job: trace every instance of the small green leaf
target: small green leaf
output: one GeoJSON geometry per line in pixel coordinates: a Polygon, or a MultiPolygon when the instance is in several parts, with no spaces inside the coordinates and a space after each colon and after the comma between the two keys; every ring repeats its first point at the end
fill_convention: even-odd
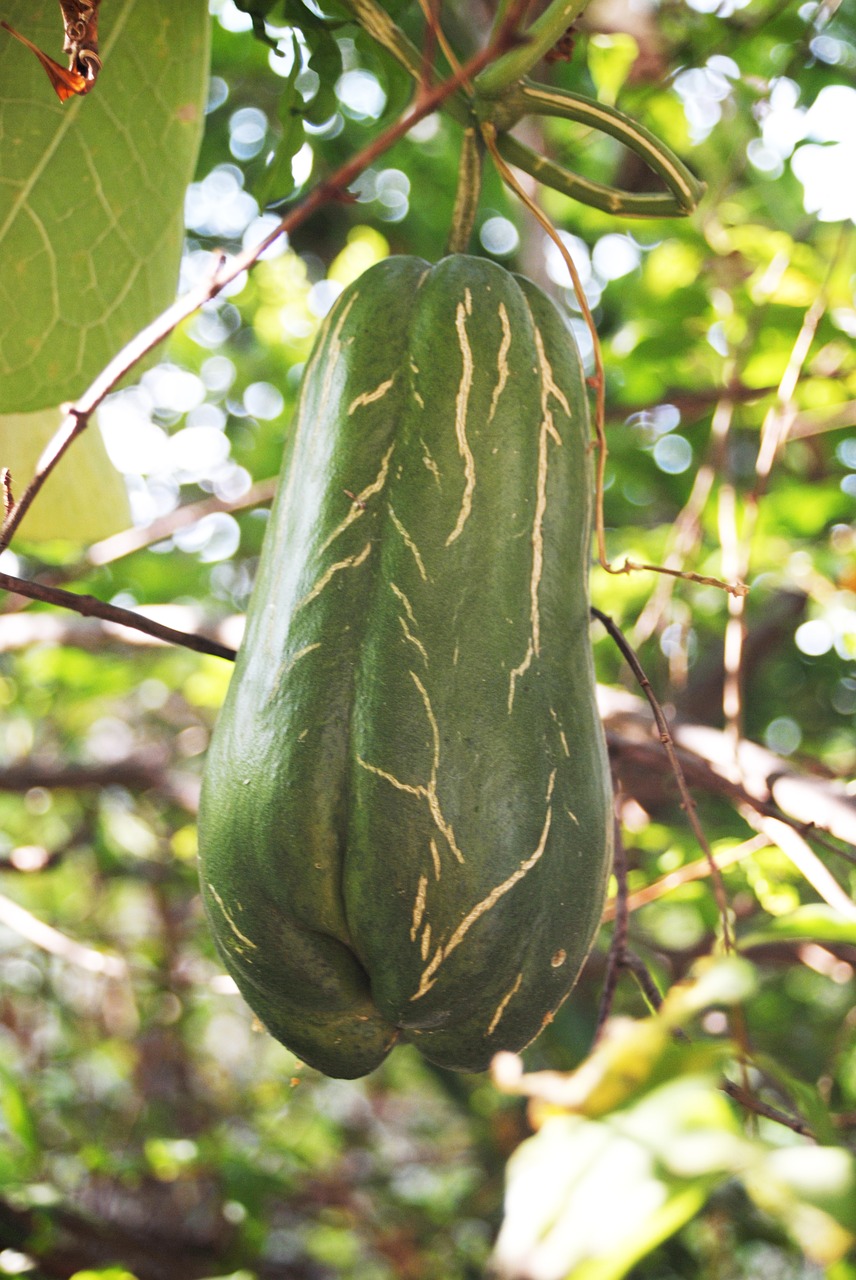
{"type": "Polygon", "coordinates": [[[620,33],[593,33],[588,42],[587,59],[591,76],[597,90],[599,100],[613,106],[639,53],[639,47],[633,35],[620,33]]]}
{"type": "Polygon", "coordinates": [[[264,206],[287,199],[294,191],[295,183],[292,166],[293,159],[302,146],[304,139],[303,118],[304,120],[303,99],[297,88],[297,80],[301,70],[301,59],[299,50],[293,41],[293,62],[288,75],[285,79],[278,106],[278,113],[282,128],[282,133],[276,147],[274,155],[258,182],[256,192],[260,204],[264,206]]]}
{"type": "Polygon", "coordinates": [[[0,1106],[8,1132],[21,1144],[30,1155],[38,1154],[39,1145],[34,1117],[24,1094],[19,1085],[10,1072],[0,1067],[0,1106]]]}
{"type": "Polygon", "coordinates": [[[683,1025],[706,1008],[716,1005],[732,1005],[742,1001],[752,994],[756,984],[754,969],[748,961],[736,956],[716,959],[706,957],[694,967],[691,981],[676,984],[669,992],[662,1007],[661,1015],[670,1027],[683,1025]]]}
{"type": "Polygon", "coordinates": [[[272,48],[277,48],[278,41],[268,36],[266,29],[265,21],[277,5],[280,0],[235,0],[236,8],[250,16],[253,26],[253,33],[255,37],[272,48]]]}
{"type": "Polygon", "coordinates": [[[325,29],[310,28],[307,36],[311,51],[308,65],[319,77],[319,87],[314,97],[305,110],[306,118],[310,123],[319,125],[332,116],[337,108],[335,85],[342,72],[341,47],[325,29]]]}
{"type": "Polygon", "coordinates": [[[856,944],[856,922],[849,920],[824,903],[799,907],[785,915],[768,919],[764,924],[739,940],[742,948],[756,947],[788,940],[808,940],[820,943],[835,943],[856,944]]]}
{"type": "Polygon", "coordinates": [[[103,1269],[93,1270],[89,1269],[77,1272],[71,1276],[69,1280],[137,1280],[136,1276],[123,1268],[111,1266],[103,1269]]]}
{"type": "Polygon", "coordinates": [[[850,1152],[838,1147],[821,1147],[801,1144],[772,1151],[745,1180],[748,1191],[759,1206],[779,1220],[809,1258],[824,1266],[844,1257],[856,1239],[856,1160],[850,1152]]]}
{"type": "Polygon", "coordinates": [[[502,1275],[536,1275],[546,1280],[619,1280],[640,1259],[689,1221],[702,1207],[712,1187],[744,1166],[752,1153],[738,1134],[727,1102],[707,1075],[671,1081],[623,1111],[598,1121],[556,1114],[515,1152],[508,1164],[505,1215],[493,1259],[502,1275]]]}

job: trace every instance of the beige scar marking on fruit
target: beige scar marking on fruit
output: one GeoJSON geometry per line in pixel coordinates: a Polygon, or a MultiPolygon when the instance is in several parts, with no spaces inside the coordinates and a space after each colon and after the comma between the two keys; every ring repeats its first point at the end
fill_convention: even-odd
{"type": "Polygon", "coordinates": [[[417,892],[413,907],[412,923],[410,931],[410,937],[411,941],[415,941],[424,915],[426,900],[426,894],[428,882],[427,878],[422,874],[419,878],[417,892]]]}
{"type": "Polygon", "coordinates": [[[494,1014],[487,1031],[488,1036],[493,1034],[503,1015],[510,1001],[520,988],[523,978],[522,971],[517,976],[515,983],[500,1002],[494,1014]]]}
{"type": "Polygon", "coordinates": [[[425,467],[433,476],[438,487],[441,487],[441,474],[438,466],[435,460],[431,454],[425,441],[420,436],[420,442],[424,451],[422,460],[425,467]]]}
{"type": "Polygon", "coordinates": [[[398,619],[406,640],[414,646],[419,652],[427,668],[429,665],[428,653],[421,641],[410,631],[407,621],[403,616],[399,615],[398,619]]]}
{"type": "Polygon", "coordinates": [[[390,460],[395,447],[393,443],[383,456],[377,476],[355,496],[347,515],[331,533],[320,548],[319,555],[323,553],[342,533],[365,514],[369,499],[381,492],[385,485],[388,474],[390,460]]]}
{"type": "Polygon", "coordinates": [[[488,419],[488,424],[493,420],[500,396],[505,388],[510,373],[507,358],[511,343],[511,328],[507,310],[504,303],[500,303],[498,312],[503,334],[497,357],[498,381],[493,392],[488,419]]]}
{"type": "Polygon", "coordinates": [[[297,663],[311,652],[321,647],[321,642],[315,642],[297,651],[289,660],[286,665],[283,673],[283,677],[287,675],[297,663]]]}
{"type": "Polygon", "coordinates": [[[551,706],[550,711],[551,717],[556,725],[564,753],[566,757],[570,758],[570,752],[567,738],[559,720],[558,715],[551,706]]]}
{"type": "Polygon", "coordinates": [[[336,563],[329,567],[311,590],[294,608],[295,613],[317,598],[337,573],[346,569],[358,567],[365,562],[371,551],[371,544],[367,543],[361,552],[336,563]]]}
{"type": "Polygon", "coordinates": [[[413,556],[422,579],[427,582],[428,578],[424,563],[418,548],[410,535],[398,517],[390,504],[388,508],[393,524],[413,556]]]}
{"type": "Polygon", "coordinates": [[[234,948],[241,954],[248,947],[253,950],[257,950],[257,945],[239,929],[233,917],[227,908],[222,898],[212,883],[208,881],[208,887],[213,897],[223,914],[232,932],[239,941],[234,948]]]}
{"type": "Polygon", "coordinates": [[[415,615],[411,603],[405,594],[394,582],[390,582],[390,588],[402,604],[408,617],[399,615],[398,619],[406,639],[410,643],[419,651],[427,668],[429,664],[428,653],[420,639],[410,630],[410,623],[415,629],[417,625],[415,615]]]}
{"type": "Polygon", "coordinates": [[[425,928],[422,935],[420,947],[421,957],[424,962],[426,959],[430,948],[431,928],[430,924],[426,924],[425,928]]]}
{"type": "Polygon", "coordinates": [[[383,779],[400,791],[422,798],[425,794],[425,789],[422,785],[405,783],[387,771],[364,760],[361,756],[357,755],[357,762],[361,768],[383,779]]]}
{"type": "Polygon", "coordinates": [[[518,667],[512,669],[509,682],[508,713],[511,714],[513,706],[516,680],[526,673],[531,663],[533,656],[533,647],[532,640],[530,639],[524,659],[518,667]]]}
{"type": "Polygon", "coordinates": [[[453,828],[445,819],[441,809],[437,792],[437,777],[440,760],[440,738],[438,726],[427,691],[416,673],[411,670],[410,674],[421,696],[431,730],[433,749],[431,774],[425,792],[431,814],[437,826],[458,862],[463,864],[465,859],[457,843],[453,828]]]}
{"type": "Polygon", "coordinates": [[[416,621],[415,614],[410,601],[406,595],[395,582],[390,581],[389,586],[392,591],[403,606],[410,622],[414,627],[418,625],[416,621]]]}
{"type": "MultiPolygon", "coordinates": [[[[419,392],[414,385],[411,384],[412,395],[421,408],[425,409],[425,402],[423,397],[419,392]]],[[[414,377],[418,377],[420,370],[416,364],[411,358],[409,367],[414,377]]]]}
{"type": "MultiPolygon", "coordinates": [[[[437,792],[437,777],[440,760],[440,738],[438,726],[426,688],[415,672],[409,671],[422,700],[432,733],[432,761],[430,777],[427,784],[410,784],[404,783],[388,772],[358,756],[357,761],[361,767],[384,779],[397,789],[425,800],[434,823],[444,838],[453,855],[459,863],[463,864],[465,859],[458,845],[453,828],[443,815],[437,792]]],[[[436,847],[432,840],[432,859],[436,854],[436,847]]],[[[435,872],[438,864],[436,860],[435,872]]]]}
{"type": "Polygon", "coordinates": [[[512,712],[516,679],[524,674],[534,657],[539,657],[541,643],[539,593],[543,570],[544,548],[543,524],[547,506],[546,492],[549,470],[549,441],[561,447],[562,440],[556,427],[550,405],[550,396],[554,397],[570,417],[570,409],[567,399],[556,383],[552,369],[547,358],[540,330],[534,325],[534,336],[540,372],[541,388],[541,420],[539,435],[535,509],[531,537],[533,552],[529,588],[530,639],[523,662],[511,671],[508,704],[508,713],[512,712]]]}
{"type": "Polygon", "coordinates": [[[271,686],[270,692],[266,701],[268,705],[277,695],[283,682],[296,664],[313,651],[321,647],[321,642],[314,642],[297,651],[286,661],[280,663],[277,669],[275,678],[271,686]]]}
{"type": "Polygon", "coordinates": [[[440,880],[442,867],[438,848],[435,840],[432,838],[429,843],[436,882],[440,880]]]}
{"type": "Polygon", "coordinates": [[[455,527],[446,540],[447,547],[459,537],[471,512],[473,491],[476,483],[475,463],[467,437],[467,414],[474,373],[474,361],[466,329],[466,318],[472,311],[471,291],[466,289],[464,302],[456,305],[456,330],[462,357],[463,367],[455,404],[455,430],[459,452],[464,462],[465,480],[464,494],[455,527]]]}
{"type": "Polygon", "coordinates": [[[381,382],[374,390],[361,393],[352,401],[347,410],[348,416],[352,416],[358,408],[370,405],[382,399],[393,386],[395,379],[394,374],[393,376],[381,382]]]}
{"type": "Polygon", "coordinates": [[[438,968],[461,943],[472,926],[524,877],[540,861],[545,849],[552,819],[552,796],[557,772],[553,770],[549,778],[546,796],[546,813],[543,828],[537,845],[530,857],[520,863],[518,867],[507,879],[497,886],[471,910],[444,945],[440,945],[421,976],[419,988],[410,999],[414,1001],[420,998],[434,985],[438,968]]]}

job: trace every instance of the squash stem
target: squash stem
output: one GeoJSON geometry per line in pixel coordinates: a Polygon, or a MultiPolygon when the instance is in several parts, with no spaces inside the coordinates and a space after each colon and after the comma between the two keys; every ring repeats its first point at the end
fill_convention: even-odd
{"type": "Polygon", "coordinates": [[[457,189],[450,230],[447,242],[447,253],[452,254],[467,253],[481,194],[484,148],[481,137],[475,126],[470,126],[464,132],[459,160],[457,189]]]}
{"type": "Polygon", "coordinates": [[[478,75],[475,82],[477,93],[484,98],[498,98],[511,86],[530,71],[548,51],[552,48],[588,5],[589,0],[553,0],[546,9],[525,32],[523,42],[497,59],[478,75]]]}

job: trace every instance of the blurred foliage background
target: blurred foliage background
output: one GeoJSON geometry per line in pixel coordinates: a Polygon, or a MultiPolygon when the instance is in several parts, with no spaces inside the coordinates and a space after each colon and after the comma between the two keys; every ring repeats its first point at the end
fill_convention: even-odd
{"type": "MultiPolygon", "coordinates": [[[[592,0],[578,21],[570,57],[540,66],[539,78],[620,108],[662,137],[708,186],[698,210],[688,219],[621,219],[530,186],[575,259],[604,349],[609,448],[604,513],[609,555],[747,582],[747,599],[669,577],[592,571],[592,598],[629,636],[670,719],[722,877],[741,957],[724,957],[720,907],[639,690],[613,642],[595,625],[592,635],[617,786],[631,902],[629,945],[668,1000],[656,1016],[631,972],[620,975],[607,1037],[591,1053],[612,930],[607,923],[574,995],[519,1065],[500,1062],[494,1078],[451,1075],[402,1048],[365,1081],[335,1082],[306,1069],[260,1030],[222,972],[202,920],[195,875],[195,815],[205,747],[231,672],[227,661],[153,643],[141,634],[4,595],[0,634],[0,1275],[162,1280],[240,1276],[242,1280],[466,1280],[489,1272],[528,1280],[856,1278],[856,909],[855,905],[856,499],[856,16],[836,0],[592,0]]],[[[129,492],[135,528],[86,547],[74,535],[37,542],[25,525],[0,562],[3,572],[71,588],[236,645],[303,365],[319,322],[343,285],[389,252],[442,257],[455,195],[461,128],[443,113],[428,117],[355,181],[352,200],[332,202],[182,326],[148,368],[101,407],[100,431],[129,492]]],[[[296,197],[380,132],[411,101],[412,80],[335,4],[212,1],[212,59],[204,140],[186,200],[182,289],[204,280],[215,248],[234,254],[277,224],[270,203],[296,197]]],[[[528,274],[560,299],[591,369],[593,347],[556,245],[488,167],[471,249],[528,274]]],[[[613,140],[563,121],[528,119],[520,128],[526,144],[601,182],[643,192],[657,181],[613,140]]],[[[476,49],[495,14],[493,0],[445,0],[439,20],[460,57],[476,49]]],[[[426,27],[420,5],[402,0],[384,6],[420,48],[426,27]]],[[[51,92],[34,61],[32,98],[51,92]]]]}

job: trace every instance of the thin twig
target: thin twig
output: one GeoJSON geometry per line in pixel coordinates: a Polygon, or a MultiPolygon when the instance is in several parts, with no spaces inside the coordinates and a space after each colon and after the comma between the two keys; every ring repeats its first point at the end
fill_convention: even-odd
{"type": "Polygon", "coordinates": [[[654,1013],[658,1012],[663,1003],[663,996],[653,979],[649,970],[641,958],[629,949],[625,949],[622,959],[622,966],[631,972],[635,978],[645,999],[654,1013]]]}
{"type": "Polygon", "coordinates": [[[4,895],[0,895],[0,923],[34,945],[82,969],[121,981],[128,977],[128,967],[122,958],[97,951],[78,942],[38,919],[25,909],[4,895]]]}
{"type": "Polygon", "coordinates": [[[0,471],[0,487],[2,490],[3,520],[7,518],[14,505],[14,500],[11,470],[7,467],[3,467],[0,471]]]}
{"type": "Polygon", "coordinates": [[[753,808],[745,806],[741,811],[746,821],[780,849],[824,901],[845,919],[856,922],[856,905],[801,835],[790,825],[776,818],[761,815],[753,808]]]}
{"type": "Polygon", "coordinates": [[[8,546],[24,517],[47,479],[73,442],[86,429],[92,414],[118,382],[145,356],[174,331],[179,324],[221,293],[224,288],[255,264],[265,251],[283,235],[289,235],[326,203],[341,198],[357,177],[416,124],[435,110],[463,84],[510,46],[516,29],[513,20],[503,25],[497,37],[456,72],[434,88],[420,91],[410,111],[315,187],[257,244],[227,260],[222,253],[209,278],[184,295],[132,339],[107,365],[80,398],[68,408],[57,432],[40,457],[33,479],[4,522],[0,534],[0,551],[8,546]]]}
{"type": "MultiPolygon", "coordinates": [[[[631,913],[659,899],[685,884],[711,875],[711,865],[707,858],[701,858],[662,877],[653,883],[629,896],[626,901],[626,911],[631,913]]],[[[768,836],[758,834],[730,849],[714,854],[713,860],[717,868],[721,870],[771,845],[773,841],[768,836]]],[[[606,903],[602,920],[607,922],[617,917],[619,909],[618,895],[606,903]]]]}
{"type": "Polygon", "coordinates": [[[613,619],[593,606],[591,612],[603,625],[628,663],[653,712],[660,739],[669,759],[678,787],[683,807],[700,847],[710,866],[712,880],[722,922],[724,948],[729,952],[735,950],[728,913],[728,905],[721,876],[709,844],[699,821],[695,803],[690,793],[666,717],[636,654],[613,619]]]}
{"type": "MultiPolygon", "coordinates": [[[[725,444],[732,417],[734,403],[730,397],[718,401],[712,417],[710,442],[705,460],[696,473],[689,497],[675,520],[670,537],[671,546],[663,566],[670,570],[683,568],[687,560],[699,547],[701,540],[701,517],[712,490],[716,475],[720,473],[725,444]]],[[[667,574],[658,579],[655,587],[633,629],[633,644],[638,647],[658,629],[673,592],[676,579],[667,574]]],[[[726,580],[730,576],[723,570],[726,580]]]]}
{"type": "Polygon", "coordinates": [[[760,1117],[769,1119],[784,1126],[798,1134],[810,1138],[815,1136],[812,1130],[801,1120],[763,1102],[743,1087],[732,1082],[726,1080],[722,1086],[724,1092],[747,1110],[760,1117]]]}
{"type": "Polygon", "coordinates": [[[620,972],[626,951],[629,922],[627,872],[626,856],[620,824],[616,818],[615,823],[615,842],[613,866],[617,889],[615,898],[611,904],[615,925],[609,950],[593,1040],[593,1046],[597,1045],[603,1034],[612,1008],[620,972]]]}
{"type": "Polygon", "coordinates": [[[143,526],[137,526],[113,535],[89,547],[84,557],[88,565],[100,567],[169,538],[179,530],[196,523],[209,514],[234,512],[268,504],[272,501],[277,485],[277,477],[272,477],[255,484],[238,499],[230,500],[211,497],[176,507],[173,511],[143,526]]]}
{"type": "Polygon", "coordinates": [[[595,535],[600,566],[608,573],[619,576],[638,571],[647,571],[718,588],[734,596],[746,596],[749,588],[741,581],[730,583],[717,578],[671,567],[625,560],[622,565],[612,564],[606,553],[604,510],[605,474],[608,451],[605,426],[605,371],[599,337],[578,270],[567,247],[548,218],[516,179],[511,169],[498,151],[495,125],[486,122],[482,127],[482,136],[503,181],[516,193],[554,243],[569,272],[575,297],[591,337],[595,373],[588,381],[595,391],[594,444],[597,454],[595,473],[595,535]]]}
{"type": "Polygon", "coordinates": [[[616,899],[612,902],[615,925],[610,945],[592,1047],[596,1047],[604,1034],[612,1008],[621,971],[628,971],[634,976],[651,1010],[656,1013],[663,1003],[662,996],[643,960],[628,947],[629,920],[629,904],[627,878],[627,864],[620,824],[616,818],[615,827],[615,851],[613,867],[617,885],[616,899]]]}
{"type": "Polygon", "coordinates": [[[66,591],[62,588],[46,586],[4,573],[0,573],[0,589],[22,595],[35,600],[71,610],[78,614],[129,627],[170,644],[179,645],[192,650],[232,661],[237,657],[235,650],[200,635],[182,632],[153,621],[138,613],[99,600],[93,596],[66,591]]]}

